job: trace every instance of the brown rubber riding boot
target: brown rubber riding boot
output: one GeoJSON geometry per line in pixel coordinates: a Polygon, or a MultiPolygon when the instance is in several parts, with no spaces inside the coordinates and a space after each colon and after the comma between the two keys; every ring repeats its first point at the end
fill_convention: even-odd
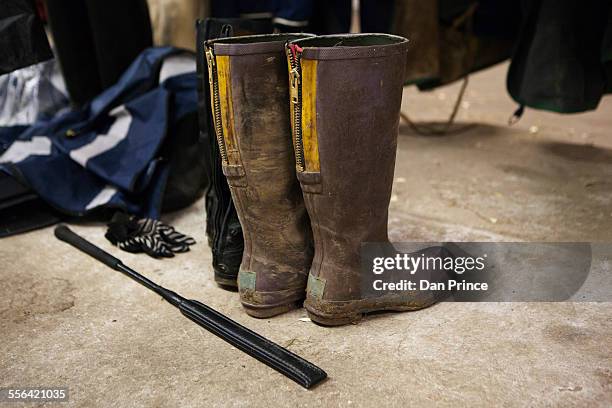
{"type": "Polygon", "coordinates": [[[292,41],[286,49],[291,68],[290,77],[293,106],[292,118],[297,171],[311,222],[315,245],[315,253],[309,276],[305,306],[312,320],[324,325],[341,325],[359,320],[364,313],[380,310],[415,310],[429,305],[435,301],[429,294],[420,292],[401,297],[385,294],[377,297],[363,296],[361,289],[360,247],[362,242],[388,242],[387,227],[388,209],[393,183],[399,116],[408,41],[401,37],[382,34],[362,34],[358,35],[332,35],[292,41]]]}
{"type": "Polygon", "coordinates": [[[308,36],[299,34],[276,34],[226,38],[207,42],[206,51],[210,75],[213,114],[223,170],[228,182],[244,234],[244,252],[238,276],[238,284],[241,302],[249,315],[260,318],[273,316],[299,306],[305,295],[305,287],[313,253],[311,228],[296,173],[292,144],[289,103],[288,71],[284,48],[285,42],[308,36]]]}

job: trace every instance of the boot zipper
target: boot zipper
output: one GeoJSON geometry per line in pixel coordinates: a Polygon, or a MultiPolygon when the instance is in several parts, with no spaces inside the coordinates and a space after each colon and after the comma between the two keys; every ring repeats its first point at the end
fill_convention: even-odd
{"type": "MultiPolygon", "coordinates": [[[[216,62],[212,47],[205,51],[208,66],[209,80],[209,84],[211,92],[211,96],[214,130],[218,148],[221,159],[222,165],[228,164],[228,160],[225,142],[223,135],[222,120],[216,62]]],[[[224,177],[215,173],[216,181],[216,192],[219,199],[217,207],[214,215],[215,223],[215,235],[213,238],[213,246],[216,250],[215,257],[219,255],[222,250],[223,242],[223,220],[220,214],[223,210],[227,211],[222,187],[221,187],[224,177]]]]}
{"type": "Polygon", "coordinates": [[[220,105],[219,86],[217,74],[217,70],[215,58],[212,47],[209,47],[206,52],[209,74],[209,81],[212,92],[213,119],[216,137],[219,148],[220,154],[223,164],[228,165],[228,160],[227,152],[223,133],[221,108],[220,105]]]}
{"type": "Polygon", "coordinates": [[[293,110],[293,126],[296,167],[302,173],[305,169],[305,164],[303,144],[302,133],[302,122],[301,118],[302,110],[301,66],[300,61],[302,49],[294,44],[289,44],[288,48],[286,51],[290,67],[289,77],[290,81],[290,97],[293,110]]]}

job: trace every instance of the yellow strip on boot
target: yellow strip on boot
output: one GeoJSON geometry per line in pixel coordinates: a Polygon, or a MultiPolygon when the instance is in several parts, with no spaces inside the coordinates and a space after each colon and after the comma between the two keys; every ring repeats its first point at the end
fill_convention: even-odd
{"type": "Polygon", "coordinates": [[[234,116],[232,102],[230,67],[230,56],[216,56],[217,72],[217,79],[219,83],[219,102],[221,106],[223,133],[227,151],[237,151],[237,146],[235,141],[234,128],[234,116]]]}
{"type": "Polygon", "coordinates": [[[317,75],[317,61],[304,59],[301,61],[302,89],[302,134],[305,164],[305,171],[310,172],[320,172],[320,166],[318,144],[318,138],[316,124],[316,97],[317,75]]]}

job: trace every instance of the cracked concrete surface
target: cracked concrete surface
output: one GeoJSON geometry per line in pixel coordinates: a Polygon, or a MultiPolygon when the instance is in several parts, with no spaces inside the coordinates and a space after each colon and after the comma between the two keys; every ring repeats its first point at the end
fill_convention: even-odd
{"type": "MultiPolygon", "coordinates": [[[[69,386],[70,406],[162,407],[189,406],[484,406],[612,406],[612,303],[443,303],[419,312],[372,315],[357,325],[329,329],[299,320],[306,315],[301,309],[273,319],[257,320],[243,314],[236,294],[217,288],[212,281],[211,259],[204,235],[203,201],[186,210],[168,215],[164,219],[199,240],[190,253],[161,261],[121,252],[104,240],[102,224],[75,225],[73,229],[161,284],[202,301],[325,368],[331,378],[309,392],[199,328],[153,294],[127,278],[54,239],[50,228],[0,240],[0,386],[69,386]]],[[[393,240],[576,241],[612,241],[612,98],[603,101],[598,112],[567,116],[528,110],[520,123],[509,129],[505,122],[516,107],[504,91],[505,64],[472,76],[458,120],[478,125],[465,133],[441,137],[421,137],[405,126],[401,127],[394,193],[390,210],[390,235],[393,240]]],[[[404,110],[417,121],[440,121],[450,112],[457,84],[424,94],[405,90],[404,110]]]]}

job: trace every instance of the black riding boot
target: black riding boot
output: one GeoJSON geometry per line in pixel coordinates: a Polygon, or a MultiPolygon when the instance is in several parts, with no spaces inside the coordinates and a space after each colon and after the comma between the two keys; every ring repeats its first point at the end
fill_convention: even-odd
{"type": "Polygon", "coordinates": [[[241,226],[232,200],[228,184],[222,170],[221,159],[215,133],[210,102],[209,78],[203,43],[207,40],[224,37],[271,33],[272,29],[271,19],[209,18],[197,21],[197,62],[199,103],[198,104],[200,137],[206,140],[207,151],[204,158],[210,182],[205,192],[206,222],[206,232],[213,256],[213,267],[217,284],[227,287],[237,287],[237,276],[242,258],[244,243],[241,226]]]}

